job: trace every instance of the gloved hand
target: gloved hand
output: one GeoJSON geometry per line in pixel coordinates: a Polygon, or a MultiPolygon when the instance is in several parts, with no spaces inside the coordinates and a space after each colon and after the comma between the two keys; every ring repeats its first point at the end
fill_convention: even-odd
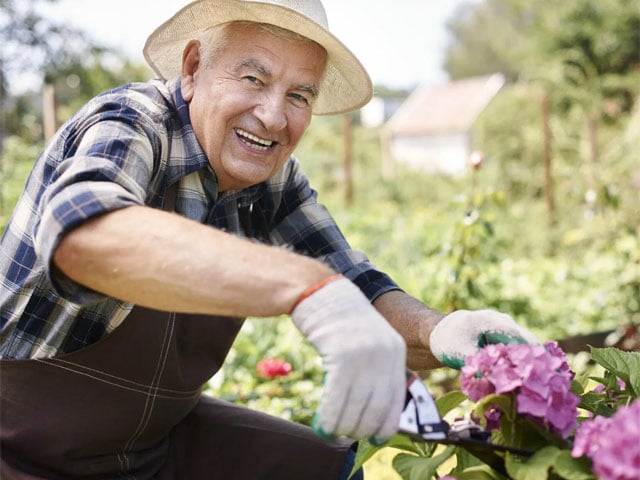
{"type": "Polygon", "coordinates": [[[403,339],[378,312],[355,284],[344,277],[339,276],[301,300],[292,311],[292,320],[301,332],[316,348],[321,355],[326,372],[325,381],[319,407],[312,425],[317,434],[326,438],[344,435],[356,439],[370,439],[375,442],[383,442],[393,436],[397,431],[405,397],[406,346],[403,339]]]}
{"type": "Polygon", "coordinates": [[[533,334],[518,325],[509,315],[491,310],[480,310],[474,311],[458,310],[444,317],[436,326],[430,335],[430,348],[435,357],[449,367],[459,369],[464,365],[466,357],[473,354],[480,348],[488,344],[505,343],[510,343],[514,342],[536,344],[540,343],[533,334]]]}

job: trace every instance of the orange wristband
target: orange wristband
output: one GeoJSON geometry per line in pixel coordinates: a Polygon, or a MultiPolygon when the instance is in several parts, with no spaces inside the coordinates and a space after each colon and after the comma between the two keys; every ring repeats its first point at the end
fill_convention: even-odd
{"type": "Polygon", "coordinates": [[[293,312],[300,303],[307,298],[331,282],[345,278],[342,274],[336,274],[328,277],[306,289],[298,298],[292,307],[291,312],[293,312]]]}

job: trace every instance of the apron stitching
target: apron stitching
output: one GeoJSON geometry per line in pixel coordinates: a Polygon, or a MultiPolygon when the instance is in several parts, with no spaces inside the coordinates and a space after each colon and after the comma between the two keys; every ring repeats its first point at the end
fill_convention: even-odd
{"type": "MultiPolygon", "coordinates": [[[[135,382],[130,382],[126,379],[95,370],[96,372],[127,382],[137,385],[143,388],[134,388],[101,378],[97,376],[82,372],[78,369],[76,369],[57,364],[53,362],[40,359],[33,359],[33,360],[80,375],[85,376],[104,383],[123,389],[146,395],[150,386],[135,382]]],[[[157,398],[170,399],[183,399],[193,397],[200,394],[201,390],[197,390],[181,392],[176,390],[164,389],[158,387],[157,390],[163,390],[167,392],[176,393],[173,395],[163,394],[157,394],[157,398]]]]}
{"type": "Polygon", "coordinates": [[[142,434],[148,425],[151,418],[153,409],[157,396],[157,387],[165,368],[167,356],[170,351],[170,342],[173,337],[173,332],[175,325],[175,314],[171,312],[169,321],[166,328],[161,350],[155,372],[148,390],[144,408],[138,426],[130,438],[125,445],[121,454],[124,462],[121,459],[121,465],[126,464],[126,468],[123,473],[129,470],[129,459],[127,453],[132,450],[133,444],[142,434]]]}
{"type": "MultiPolygon", "coordinates": [[[[107,372],[100,370],[87,367],[86,366],[65,360],[59,359],[52,360],[34,359],[57,367],[107,383],[127,389],[135,391],[139,391],[133,387],[129,387],[108,381],[88,373],[83,373],[82,370],[94,372],[103,376],[119,380],[125,383],[141,387],[143,388],[142,393],[146,392],[149,385],[133,381],[126,378],[111,374],[107,372]],[[56,363],[62,363],[70,365],[76,368],[74,368],[61,366],[56,363]]],[[[169,389],[161,387],[156,387],[156,389],[163,392],[176,394],[178,396],[183,396],[187,397],[201,392],[201,388],[190,390],[181,390],[169,389]]],[[[165,396],[159,396],[162,398],[170,398],[170,394],[165,396]]]]}

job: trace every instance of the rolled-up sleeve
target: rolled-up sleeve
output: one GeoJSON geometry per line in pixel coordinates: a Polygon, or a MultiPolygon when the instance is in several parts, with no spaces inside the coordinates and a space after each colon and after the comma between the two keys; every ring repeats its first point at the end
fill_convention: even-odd
{"type": "MultiPolygon", "coordinates": [[[[86,303],[105,298],[100,295],[76,283],[53,267],[52,259],[56,248],[65,234],[90,219],[106,213],[130,206],[144,204],[147,197],[147,191],[154,166],[154,154],[153,139],[143,130],[126,121],[105,119],[105,114],[100,112],[100,121],[81,123],[54,144],[45,164],[51,170],[48,176],[49,183],[36,203],[39,221],[34,228],[34,242],[35,250],[53,285],[62,296],[76,303],[86,303]]],[[[117,116],[128,118],[119,111],[117,116]]],[[[132,110],[130,116],[136,115],[132,110]]]]}

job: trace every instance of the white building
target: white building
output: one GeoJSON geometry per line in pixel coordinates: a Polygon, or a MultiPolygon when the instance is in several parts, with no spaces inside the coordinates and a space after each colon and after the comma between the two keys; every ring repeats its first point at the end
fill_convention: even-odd
{"type": "Polygon", "coordinates": [[[437,86],[422,86],[413,91],[382,129],[382,143],[384,151],[384,171],[387,175],[392,173],[394,163],[400,162],[420,171],[443,173],[456,176],[464,174],[467,169],[467,163],[471,150],[471,129],[475,120],[506,82],[503,74],[492,75],[468,78],[437,86]]]}

